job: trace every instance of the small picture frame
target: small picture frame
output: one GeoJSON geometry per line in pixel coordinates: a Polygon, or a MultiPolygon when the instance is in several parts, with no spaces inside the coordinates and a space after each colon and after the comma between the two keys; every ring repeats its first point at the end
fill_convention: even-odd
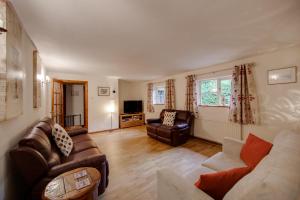
{"type": "Polygon", "coordinates": [[[289,67],[277,69],[268,70],[268,84],[270,85],[279,84],[296,83],[297,81],[297,67],[295,66],[291,67],[289,67]]]}
{"type": "Polygon", "coordinates": [[[110,96],[110,88],[108,87],[98,87],[98,96],[110,96]]]}

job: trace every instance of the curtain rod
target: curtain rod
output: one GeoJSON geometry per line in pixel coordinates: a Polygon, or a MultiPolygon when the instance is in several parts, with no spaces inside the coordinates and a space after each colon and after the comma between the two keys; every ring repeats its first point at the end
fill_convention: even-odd
{"type": "MultiPolygon", "coordinates": [[[[208,72],[196,74],[194,75],[199,76],[208,74],[212,74],[225,71],[233,70],[235,66],[239,66],[240,65],[235,65],[232,67],[223,69],[210,72],[208,72]]],[[[153,82],[150,83],[156,84],[161,83],[165,83],[167,79],[163,81],[153,82]]],[[[250,64],[254,66],[255,66],[255,63],[251,62],[253,63],[249,63],[241,64],[242,65],[250,65],[250,64]]],[[[188,74],[191,75],[193,74],[188,74]]]]}
{"type": "MultiPolygon", "coordinates": [[[[225,71],[233,70],[235,66],[239,66],[239,65],[235,65],[232,67],[223,69],[210,72],[208,72],[196,74],[194,75],[199,76],[208,74],[212,74],[225,71]]],[[[255,63],[247,63],[243,64],[240,65],[252,65],[255,66],[255,63]]]]}

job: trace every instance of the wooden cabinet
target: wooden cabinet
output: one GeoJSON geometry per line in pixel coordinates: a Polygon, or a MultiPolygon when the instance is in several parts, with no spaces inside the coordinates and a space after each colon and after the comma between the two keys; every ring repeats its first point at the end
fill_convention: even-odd
{"type": "Polygon", "coordinates": [[[140,126],[145,124],[145,117],[144,113],[138,113],[136,114],[120,114],[120,128],[126,128],[136,126],[140,126]]]}

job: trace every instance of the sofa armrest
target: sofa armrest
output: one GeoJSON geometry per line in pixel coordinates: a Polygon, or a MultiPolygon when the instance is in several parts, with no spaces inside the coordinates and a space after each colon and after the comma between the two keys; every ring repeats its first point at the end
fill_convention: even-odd
{"type": "Polygon", "coordinates": [[[154,123],[161,123],[161,122],[160,118],[156,118],[158,119],[147,119],[147,124],[154,123]]]}
{"type": "Polygon", "coordinates": [[[100,155],[95,155],[89,156],[81,160],[76,160],[57,165],[51,168],[48,173],[48,177],[55,177],[63,173],[77,168],[84,167],[93,167],[97,168],[99,165],[100,167],[103,162],[106,162],[106,156],[103,154],[98,154],[100,155]]]}
{"type": "Polygon", "coordinates": [[[244,144],[244,142],[243,141],[231,138],[225,137],[223,141],[223,153],[224,153],[233,157],[236,158],[240,159],[240,153],[242,148],[244,144]]]}
{"type": "Polygon", "coordinates": [[[76,129],[75,129],[67,131],[68,134],[70,134],[68,135],[72,137],[78,135],[83,134],[87,134],[88,132],[89,131],[85,128],[78,128],[76,129]]]}
{"type": "Polygon", "coordinates": [[[201,190],[195,187],[194,184],[189,182],[182,177],[172,171],[168,169],[157,170],[157,200],[212,200],[214,199],[201,190]]]}

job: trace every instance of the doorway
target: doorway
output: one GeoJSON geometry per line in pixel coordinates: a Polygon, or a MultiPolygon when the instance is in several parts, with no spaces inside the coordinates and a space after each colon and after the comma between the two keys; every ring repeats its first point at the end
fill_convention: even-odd
{"type": "Polygon", "coordinates": [[[77,127],[83,127],[88,128],[88,81],[69,80],[65,80],[53,79],[52,86],[52,118],[54,122],[59,124],[66,129],[71,129],[77,127]]]}

